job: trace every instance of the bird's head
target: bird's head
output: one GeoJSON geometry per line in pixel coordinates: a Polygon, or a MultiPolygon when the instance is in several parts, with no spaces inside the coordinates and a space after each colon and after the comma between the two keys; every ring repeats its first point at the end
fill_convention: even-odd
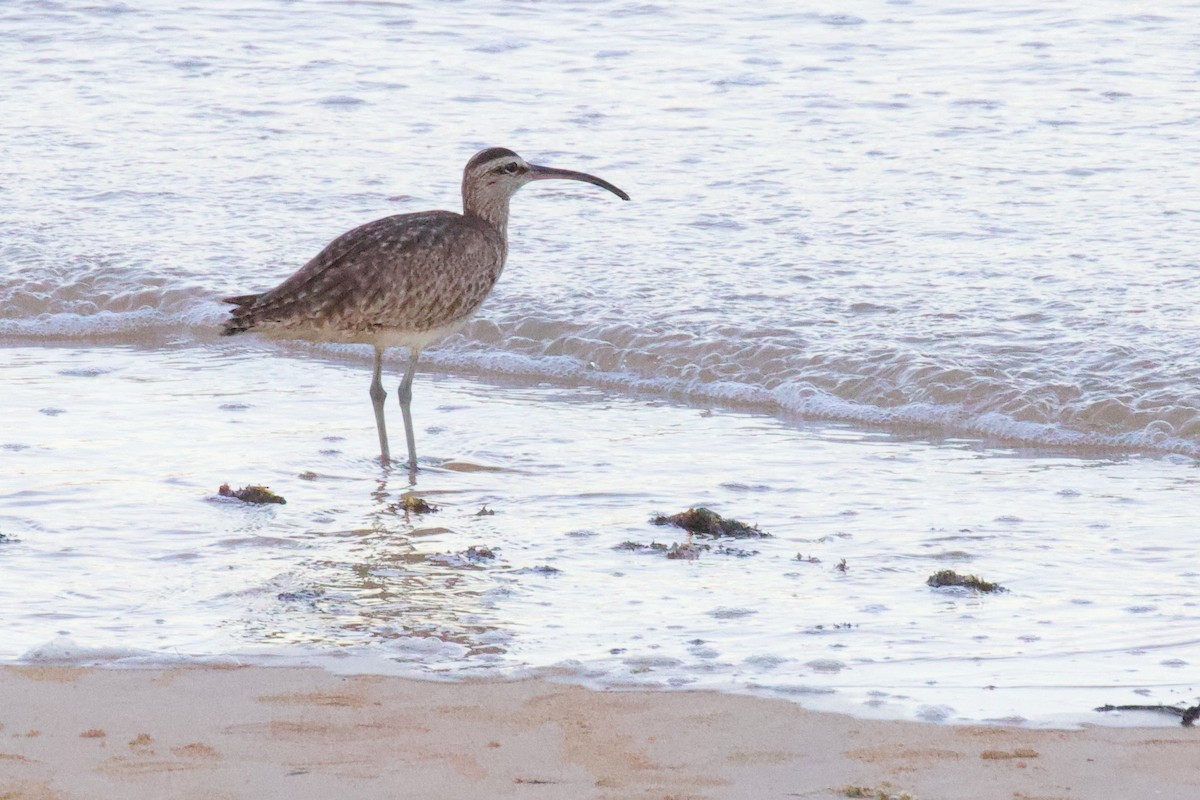
{"type": "Polygon", "coordinates": [[[496,207],[506,207],[508,199],[527,183],[540,180],[559,179],[587,182],[608,190],[624,200],[629,200],[629,196],[623,191],[607,181],[587,173],[530,164],[514,152],[505,148],[493,147],[481,151],[471,158],[464,170],[463,181],[463,197],[467,212],[476,211],[487,217],[485,209],[496,207]]]}

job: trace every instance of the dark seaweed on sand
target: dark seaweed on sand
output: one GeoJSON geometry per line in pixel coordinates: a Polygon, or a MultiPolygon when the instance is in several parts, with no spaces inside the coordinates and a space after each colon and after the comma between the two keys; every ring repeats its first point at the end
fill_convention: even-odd
{"type": "Polygon", "coordinates": [[[1160,712],[1172,714],[1179,716],[1183,727],[1193,727],[1197,719],[1200,719],[1200,705],[1190,707],[1168,706],[1162,704],[1148,705],[1115,705],[1108,704],[1094,709],[1098,712],[1106,712],[1130,710],[1160,712]]]}
{"type": "Polygon", "coordinates": [[[895,793],[890,786],[886,788],[876,788],[854,785],[847,785],[837,790],[842,796],[849,798],[858,798],[868,800],[916,800],[909,792],[895,793]]]}
{"type": "Polygon", "coordinates": [[[218,492],[219,496],[235,498],[243,502],[254,504],[286,504],[286,500],[281,496],[271,491],[264,485],[249,485],[237,490],[232,490],[229,484],[225,483],[220,486],[218,492]]]}
{"type": "Polygon", "coordinates": [[[937,588],[949,586],[963,587],[986,593],[995,593],[1008,591],[998,584],[986,581],[974,575],[961,575],[951,570],[941,570],[930,576],[926,582],[930,587],[937,588]]]}
{"type": "Polygon", "coordinates": [[[650,521],[657,525],[674,525],[695,534],[719,537],[724,536],[736,538],[759,538],[771,536],[760,530],[757,525],[751,526],[731,518],[724,518],[710,509],[703,507],[696,507],[674,515],[657,515],[650,521]]]}

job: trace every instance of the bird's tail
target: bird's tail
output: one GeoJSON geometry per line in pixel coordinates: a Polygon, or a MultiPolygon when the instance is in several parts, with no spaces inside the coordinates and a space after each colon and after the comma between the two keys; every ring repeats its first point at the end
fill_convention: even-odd
{"type": "Polygon", "coordinates": [[[231,312],[231,317],[224,323],[221,334],[228,336],[244,332],[253,328],[255,324],[250,311],[260,296],[258,293],[224,298],[222,302],[237,306],[231,312]]]}

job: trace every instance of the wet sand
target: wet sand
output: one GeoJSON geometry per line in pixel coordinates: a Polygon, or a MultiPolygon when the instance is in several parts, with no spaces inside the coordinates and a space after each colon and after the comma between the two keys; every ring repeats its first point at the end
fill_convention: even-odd
{"type": "Polygon", "coordinates": [[[309,798],[673,798],[878,797],[1019,799],[1196,796],[1200,775],[1194,768],[1198,732],[1181,728],[1098,728],[1062,731],[870,721],[806,710],[792,703],[705,692],[601,692],[545,681],[441,683],[382,676],[341,676],[314,669],[257,667],[124,670],[11,665],[0,670],[0,797],[10,800],[309,798]]]}

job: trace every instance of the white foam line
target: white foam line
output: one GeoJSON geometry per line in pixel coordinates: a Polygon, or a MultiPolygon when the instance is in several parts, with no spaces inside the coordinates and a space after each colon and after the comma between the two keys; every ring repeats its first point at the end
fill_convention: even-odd
{"type": "Polygon", "coordinates": [[[1071,430],[1058,424],[1016,420],[999,412],[973,413],[962,406],[916,403],[887,408],[841,399],[809,384],[797,381],[773,389],[727,380],[713,383],[647,378],[628,373],[596,371],[571,356],[534,357],[516,353],[498,352],[477,353],[454,349],[431,351],[427,361],[441,368],[500,375],[571,380],[598,387],[676,397],[692,402],[711,402],[787,413],[813,420],[840,421],[886,427],[933,429],[944,434],[965,434],[1012,444],[1058,448],[1158,452],[1200,457],[1200,443],[1164,433],[1150,425],[1146,429],[1109,434],[1071,430]]]}
{"type": "MultiPolygon", "coordinates": [[[[569,382],[618,391],[671,397],[694,403],[712,403],[793,415],[812,420],[837,421],[892,428],[933,430],[946,435],[969,435],[1011,444],[1055,448],[1159,452],[1200,458],[1200,442],[1176,436],[1152,422],[1143,429],[1108,434],[1074,430],[1054,422],[1019,421],[1003,413],[930,403],[914,403],[893,407],[882,407],[840,398],[803,381],[793,381],[774,388],[731,380],[707,381],[646,377],[632,373],[601,371],[570,355],[531,355],[501,350],[477,351],[453,343],[425,353],[425,365],[481,376],[495,375],[569,382]]],[[[190,305],[184,312],[147,308],[125,312],[100,311],[93,314],[45,314],[35,318],[0,319],[0,338],[17,339],[91,338],[170,331],[216,334],[225,309],[215,298],[190,305]]],[[[314,345],[314,349],[331,354],[359,353],[360,347],[314,345]]]]}

